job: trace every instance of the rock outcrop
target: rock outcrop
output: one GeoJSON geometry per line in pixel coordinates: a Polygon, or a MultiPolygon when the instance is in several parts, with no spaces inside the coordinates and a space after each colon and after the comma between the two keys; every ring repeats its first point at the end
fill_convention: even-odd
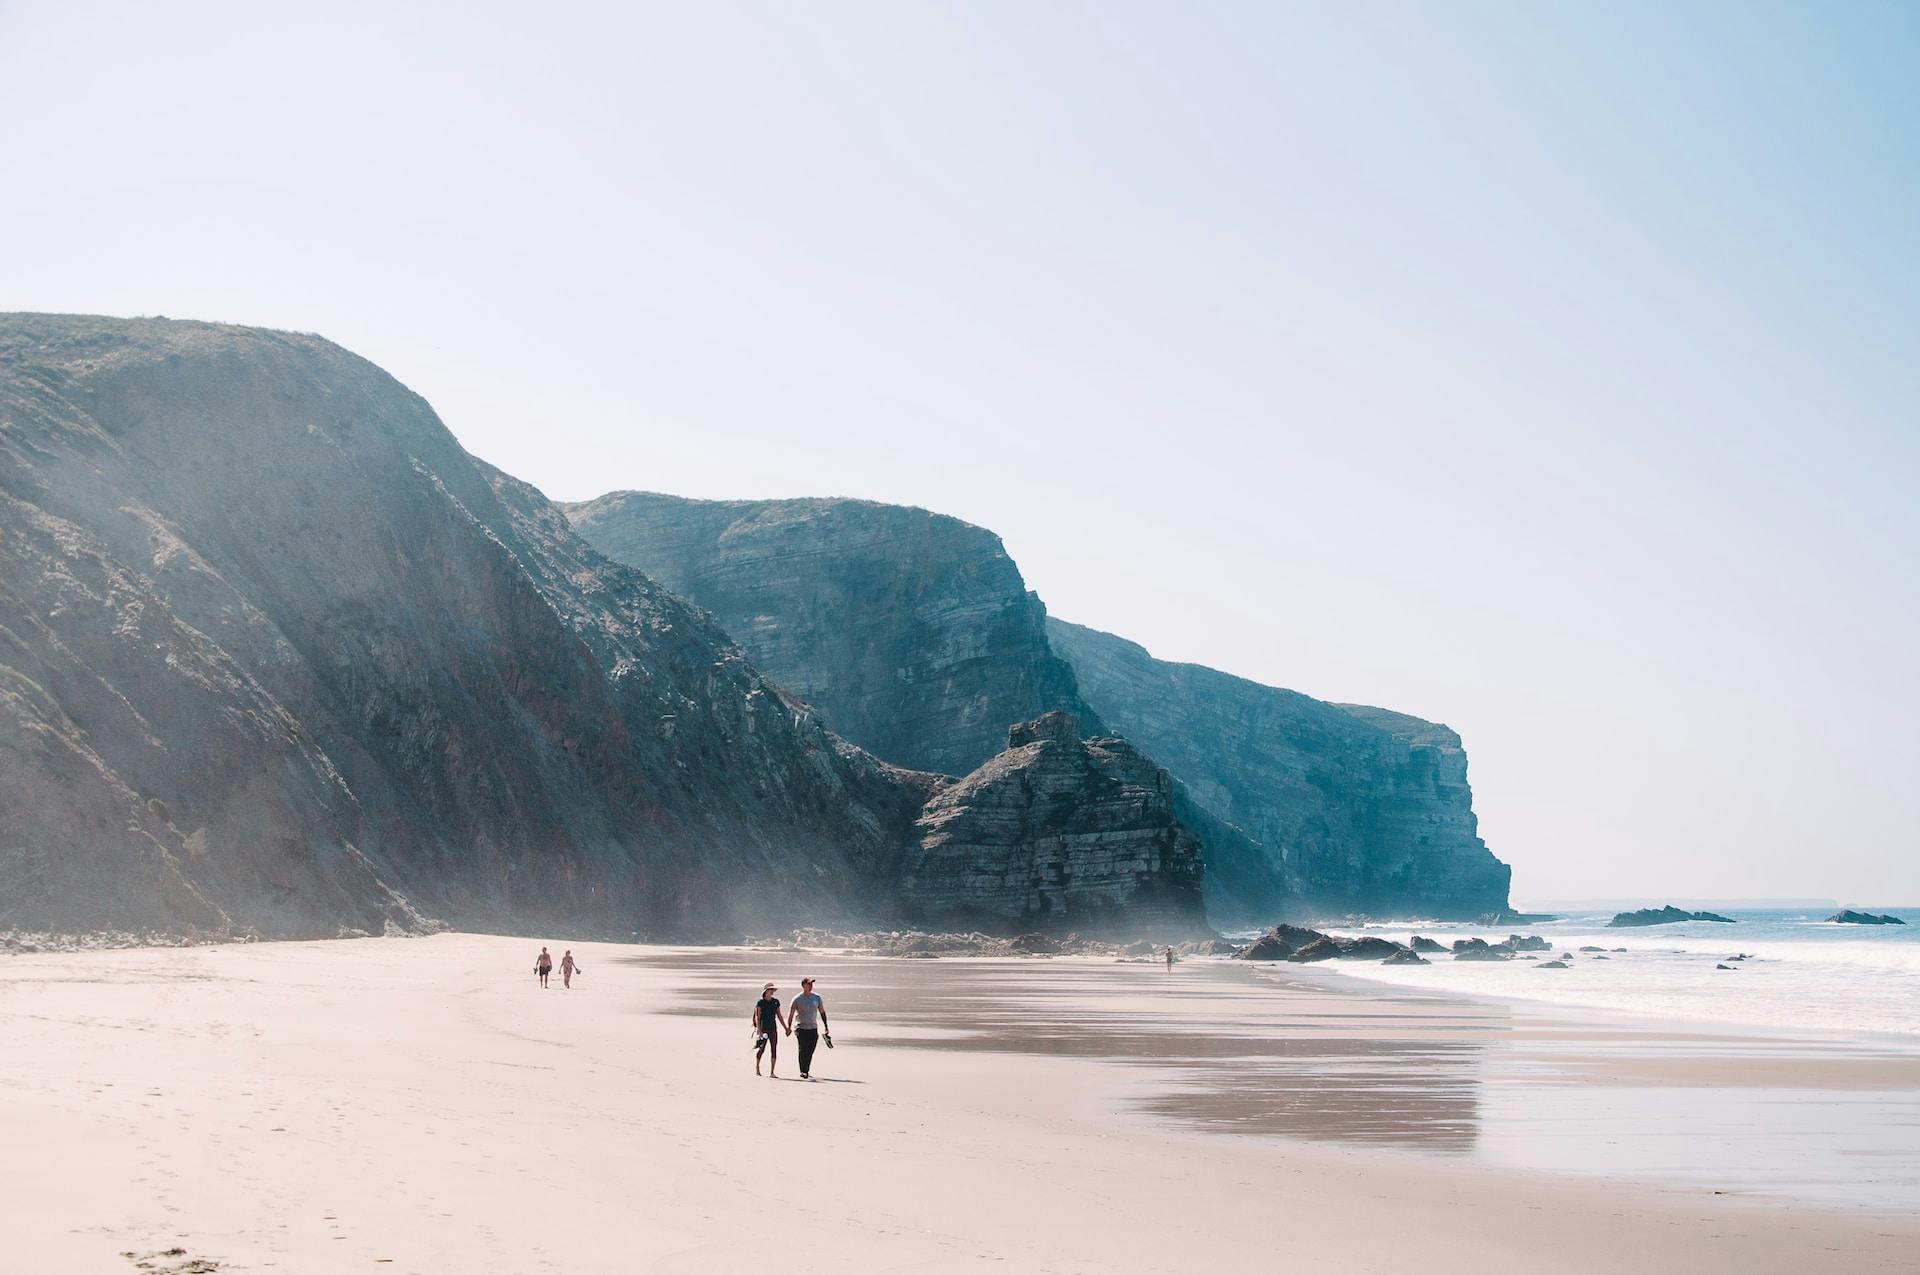
{"type": "Polygon", "coordinates": [[[1321,931],[1283,923],[1273,927],[1245,947],[1234,953],[1235,959],[1258,961],[1274,961],[1287,960],[1295,953],[1327,938],[1321,931]]]}
{"type": "Polygon", "coordinates": [[[1232,954],[1237,959],[1259,961],[1287,961],[1295,963],[1314,963],[1327,960],[1372,960],[1387,964],[1428,964],[1412,947],[1375,936],[1338,936],[1303,927],[1283,924],[1273,927],[1250,944],[1232,954]]]}
{"type": "Polygon", "coordinates": [[[1612,928],[1642,927],[1693,921],[1724,923],[1734,923],[1732,918],[1704,911],[1686,911],[1670,905],[1657,909],[1644,909],[1616,914],[1607,924],[1612,928]]]}
{"type": "Polygon", "coordinates": [[[576,933],[741,925],[771,899],[785,911],[895,907],[900,853],[935,778],[889,767],[834,737],[812,711],[765,678],[706,614],[590,548],[539,493],[472,460],[421,400],[376,367],[317,337],[195,323],[22,315],[0,318],[0,899],[0,928],[240,930],[283,936],[426,928],[437,918],[479,928],[562,920],[576,933]]]}
{"type": "Polygon", "coordinates": [[[836,733],[889,762],[922,770],[963,775],[1000,751],[1008,725],[1057,709],[1075,713],[1090,736],[1101,733],[1098,721],[1079,696],[1072,671],[1048,646],[1044,608],[995,534],[961,520],[915,508],[848,499],[706,501],[642,492],[618,492],[565,508],[577,531],[597,548],[705,607],[743,644],[758,667],[817,710],[836,733]]]}
{"type": "Polygon", "coordinates": [[[1157,660],[1135,642],[1052,619],[1047,628],[1055,649],[1073,665],[1081,691],[1111,727],[1126,734],[1184,782],[1195,803],[1250,837],[1258,862],[1224,864],[1210,857],[1209,871],[1249,883],[1237,899],[1222,900],[1215,913],[1221,920],[1265,907],[1465,919],[1506,912],[1510,871],[1480,841],[1467,780],[1467,759],[1458,735],[1446,727],[1380,708],[1333,704],[1198,666],[1157,660]]]}
{"type": "Polygon", "coordinates": [[[906,853],[901,894],[911,915],[931,921],[1046,932],[1130,930],[1171,934],[1203,930],[1200,845],[1174,815],[1169,777],[1123,739],[1081,739],[1074,716],[1058,710],[1009,729],[1006,749],[930,800],[917,824],[918,840],[906,853]]]}
{"type": "Polygon", "coordinates": [[[1830,923],[1865,925],[1904,925],[1905,921],[1900,917],[1890,914],[1874,914],[1848,910],[1844,910],[1826,919],[1830,923]]]}

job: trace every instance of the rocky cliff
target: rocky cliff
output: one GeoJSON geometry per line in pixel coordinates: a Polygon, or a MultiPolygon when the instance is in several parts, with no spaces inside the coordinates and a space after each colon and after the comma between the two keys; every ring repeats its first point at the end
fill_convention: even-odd
{"type": "Polygon", "coordinates": [[[0,324],[0,928],[248,929],[285,936],[426,926],[436,917],[472,927],[563,922],[575,931],[659,930],[757,921],[756,901],[780,900],[782,922],[811,910],[895,908],[900,854],[935,779],[886,766],[843,742],[757,670],[706,614],[590,548],[538,493],[473,461],[421,400],[376,367],[316,337],[192,323],[15,314],[0,324]]]}
{"type": "Polygon", "coordinates": [[[1383,709],[1329,703],[1199,666],[1158,661],[1134,642],[1053,619],[1048,633],[1055,650],[1073,665],[1080,685],[1108,722],[1164,764],[1204,810],[1248,834],[1261,861],[1210,862],[1210,868],[1245,883],[1236,896],[1216,900],[1220,917],[1281,907],[1291,911],[1470,917],[1506,909],[1510,871],[1480,841],[1467,780],[1467,758],[1458,735],[1446,727],[1383,709]]]}
{"type": "Polygon", "coordinates": [[[1171,783],[1166,773],[1120,738],[1082,740],[1072,714],[1055,711],[1009,729],[1006,749],[933,798],[917,823],[918,839],[905,858],[904,887],[914,918],[940,926],[978,926],[995,929],[1182,934],[1203,929],[1200,844],[1174,815],[1171,783]]]}
{"type": "Polygon", "coordinates": [[[847,499],[705,501],[641,492],[620,492],[565,508],[577,531],[595,547],[709,609],[768,675],[816,708],[836,733],[890,762],[919,769],[962,775],[1001,749],[1008,725],[1056,708],[1074,712],[1095,735],[1098,719],[1079,697],[1072,671],[1048,646],[1043,607],[993,532],[926,510],[847,499]]]}
{"type": "Polygon", "coordinates": [[[699,501],[642,493],[618,493],[566,509],[584,536],[610,555],[658,576],[712,612],[758,662],[818,709],[829,726],[889,761],[961,774],[993,755],[1005,725],[1055,708],[1079,715],[1090,735],[1117,730],[1172,773],[1174,811],[1205,845],[1208,905],[1218,921],[1366,911],[1473,917],[1506,907],[1508,871],[1478,839],[1461,740],[1447,728],[1386,710],[1335,705],[1206,669],[1158,662],[1131,642],[1047,619],[997,537],[985,530],[920,510],[843,500],[699,501]]]}

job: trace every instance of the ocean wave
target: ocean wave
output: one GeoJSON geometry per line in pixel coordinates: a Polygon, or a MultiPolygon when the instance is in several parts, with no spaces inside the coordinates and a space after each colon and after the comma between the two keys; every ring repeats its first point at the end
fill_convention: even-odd
{"type": "MultiPolygon", "coordinates": [[[[1338,962],[1338,972],[1382,983],[1714,1023],[1823,1031],[1873,1032],[1920,1037],[1920,931],[1913,926],[1868,930],[1800,916],[1742,917],[1733,926],[1704,923],[1651,930],[1604,928],[1604,918],[1580,918],[1517,928],[1555,944],[1541,959],[1572,953],[1571,968],[1550,971],[1534,961],[1457,962],[1441,955],[1425,966],[1386,966],[1368,962],[1338,962]],[[1581,953],[1582,945],[1608,949],[1603,953],[1581,953]]],[[[1505,938],[1514,928],[1394,923],[1325,927],[1336,933],[1366,933],[1406,941],[1416,932],[1446,943],[1462,937],[1505,938]]]]}

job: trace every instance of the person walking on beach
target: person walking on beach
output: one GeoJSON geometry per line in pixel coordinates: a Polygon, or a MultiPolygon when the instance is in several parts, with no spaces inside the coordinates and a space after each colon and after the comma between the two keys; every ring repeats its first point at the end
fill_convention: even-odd
{"type": "Polygon", "coordinates": [[[561,971],[563,975],[563,988],[570,990],[571,978],[580,968],[568,949],[564,954],[560,964],[561,971]]]}
{"type": "Polygon", "coordinates": [[[780,1001],[775,994],[777,986],[770,982],[764,986],[762,996],[755,1006],[750,1019],[754,1026],[754,1050],[756,1075],[761,1074],[760,1067],[763,1051],[769,1054],[767,1076],[776,1079],[778,1043],[778,1031],[792,1032],[790,1024],[783,1020],[780,1001]]]}
{"type": "Polygon", "coordinates": [[[1175,956],[1173,950],[1170,945],[1165,948],[1165,956],[1166,966],[1169,973],[1172,971],[1175,961],[1175,956]]]}
{"type": "Polygon", "coordinates": [[[797,1039],[800,1075],[803,1080],[811,1080],[811,1066],[823,1029],[831,1048],[831,1037],[823,999],[814,991],[815,979],[806,976],[802,981],[803,993],[793,1001],[790,1012],[793,1033],[797,1039]]]}
{"type": "Polygon", "coordinates": [[[548,987],[550,974],[553,967],[553,961],[547,948],[543,947],[537,959],[535,968],[540,985],[543,989],[548,987]]]}

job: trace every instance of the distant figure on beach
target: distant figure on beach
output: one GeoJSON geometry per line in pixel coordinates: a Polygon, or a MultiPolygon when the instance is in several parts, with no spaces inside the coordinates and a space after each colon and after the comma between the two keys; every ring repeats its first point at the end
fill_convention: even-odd
{"type": "Polygon", "coordinates": [[[543,947],[537,959],[535,968],[540,984],[543,989],[549,986],[549,978],[553,965],[553,961],[547,948],[543,947]]]}
{"type": "Polygon", "coordinates": [[[1169,972],[1172,971],[1175,961],[1175,956],[1173,950],[1170,945],[1165,948],[1165,956],[1166,966],[1169,972]]]}
{"type": "Polygon", "coordinates": [[[762,996],[755,1006],[750,1020],[754,1025],[754,1050],[756,1075],[761,1074],[760,1067],[763,1052],[769,1052],[768,1076],[775,1079],[777,1066],[778,1031],[792,1032],[790,1025],[783,1020],[780,1001],[775,994],[777,986],[770,982],[764,986],[762,996]]]}
{"type": "Polygon", "coordinates": [[[563,988],[570,989],[571,977],[580,968],[568,949],[563,955],[560,966],[563,977],[563,988]]]}
{"type": "Polygon", "coordinates": [[[803,992],[793,1002],[789,1011],[793,1034],[797,1037],[800,1073],[802,1080],[810,1080],[811,1065],[824,1028],[831,1048],[831,1036],[823,999],[814,991],[815,979],[806,976],[802,981],[803,992]]]}

